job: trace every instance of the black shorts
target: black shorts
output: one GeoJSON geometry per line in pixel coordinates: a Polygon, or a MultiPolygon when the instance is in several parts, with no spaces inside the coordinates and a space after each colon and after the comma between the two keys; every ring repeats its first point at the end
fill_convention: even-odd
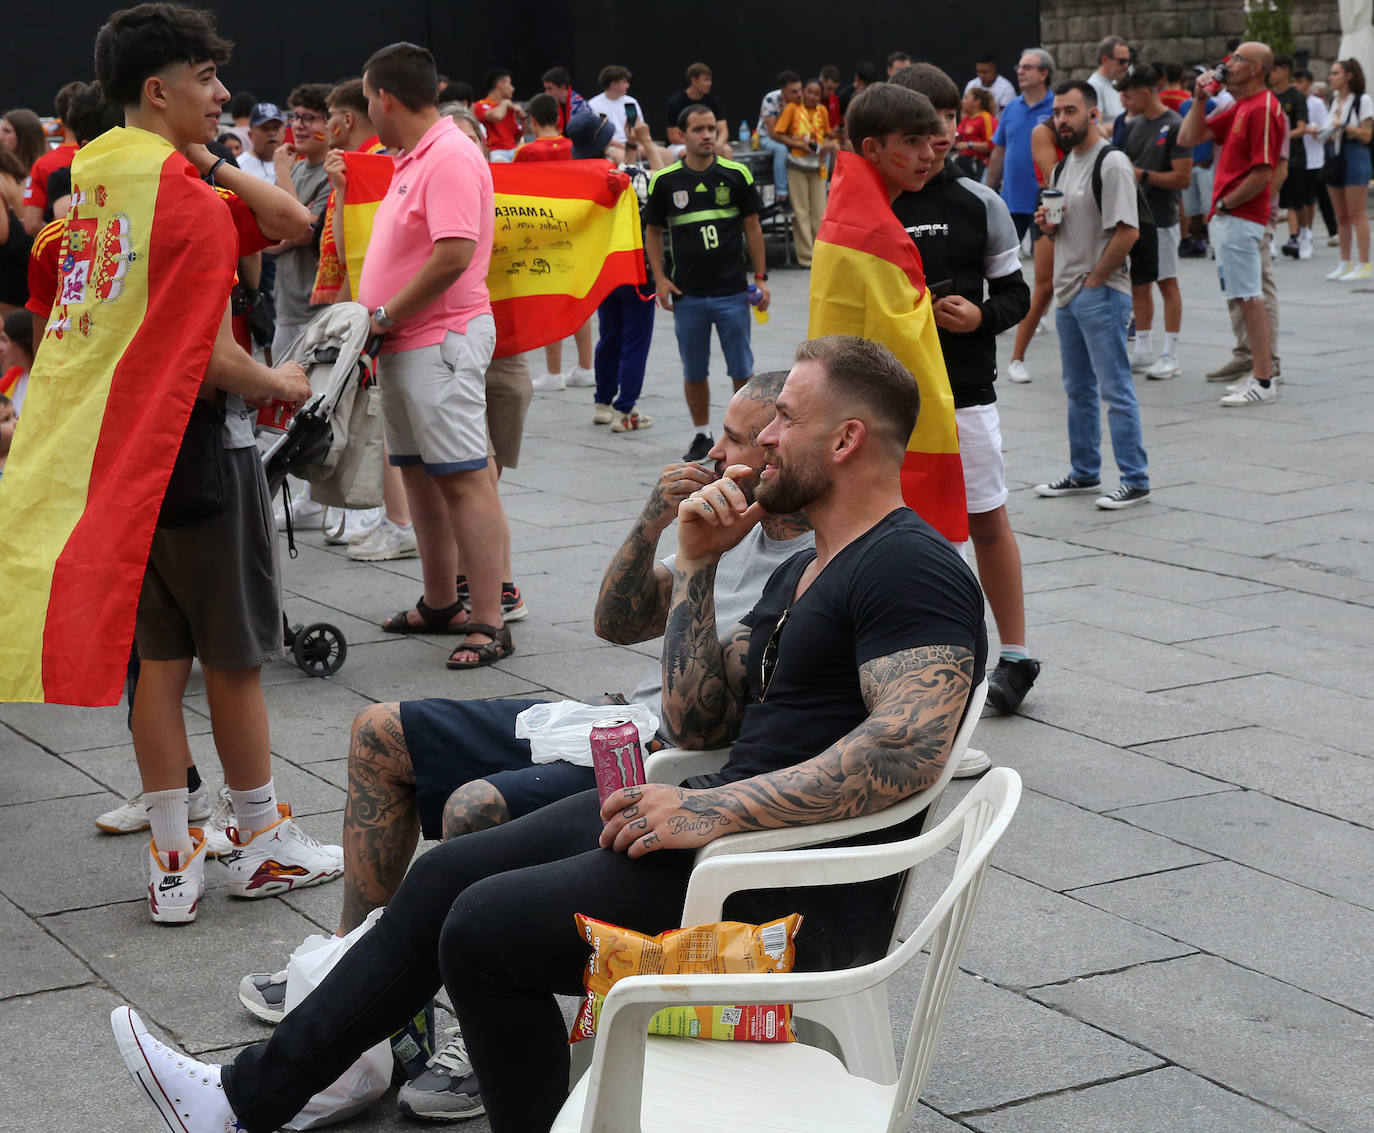
{"type": "Polygon", "coordinates": [[[1278,207],[1288,209],[1300,209],[1313,204],[1315,199],[1315,188],[1309,180],[1306,168],[1291,169],[1279,192],[1278,207]]]}
{"type": "Polygon", "coordinates": [[[529,741],[514,736],[515,720],[520,712],[542,701],[507,699],[462,701],[439,698],[400,702],[401,723],[416,779],[417,802],[423,835],[430,840],[441,840],[443,807],[455,789],[473,780],[486,779],[504,798],[512,819],[519,818],[567,796],[595,787],[593,769],[564,762],[533,763],[529,741]]]}

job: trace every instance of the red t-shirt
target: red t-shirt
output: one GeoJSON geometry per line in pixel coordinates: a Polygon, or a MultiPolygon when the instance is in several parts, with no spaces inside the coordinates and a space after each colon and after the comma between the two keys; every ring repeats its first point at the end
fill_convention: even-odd
{"type": "Polygon", "coordinates": [[[517,123],[517,117],[513,108],[508,109],[505,115],[498,120],[488,120],[488,113],[498,105],[495,101],[485,98],[477,101],[473,106],[474,113],[487,131],[487,143],[489,150],[514,150],[520,141],[521,133],[517,123]]]}
{"type": "Polygon", "coordinates": [[[1159,94],[1160,99],[1169,109],[1178,111],[1180,105],[1192,97],[1190,92],[1183,89],[1175,88],[1171,89],[1160,89],[1159,94]]]}
{"type": "Polygon", "coordinates": [[[548,161],[572,159],[572,143],[568,138],[560,136],[533,139],[515,151],[514,161],[548,161]]]}
{"type": "Polygon", "coordinates": [[[49,151],[38,158],[32,166],[22,202],[24,207],[36,207],[46,213],[50,204],[47,194],[47,183],[50,176],[59,169],[70,166],[78,148],[75,144],[67,143],[49,151]]]}
{"type": "MultiPolygon", "coordinates": [[[[987,111],[981,111],[976,114],[964,117],[958,124],[956,136],[958,141],[969,142],[991,142],[996,126],[996,120],[987,111]]],[[[987,152],[967,151],[985,167],[989,161],[991,148],[987,152]]]]}
{"type": "Polygon", "coordinates": [[[839,97],[837,93],[831,93],[828,97],[826,102],[829,120],[830,131],[833,133],[839,129],[843,121],[839,97]]]}
{"type": "MultiPolygon", "coordinates": [[[[1288,131],[1287,116],[1272,90],[1264,89],[1233,103],[1206,119],[1219,147],[1214,169],[1213,212],[1219,200],[1238,185],[1254,167],[1262,165],[1275,167],[1281,159],[1284,138],[1288,131]]],[[[1270,214],[1271,185],[1233,210],[1230,214],[1262,225],[1267,224],[1270,214]]]]}

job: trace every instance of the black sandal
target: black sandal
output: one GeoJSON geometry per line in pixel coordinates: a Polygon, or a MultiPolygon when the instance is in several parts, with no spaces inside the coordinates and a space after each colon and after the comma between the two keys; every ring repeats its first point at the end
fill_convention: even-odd
{"type": "Polygon", "coordinates": [[[381,628],[386,632],[402,634],[435,634],[466,635],[471,632],[470,619],[457,626],[450,625],[453,617],[463,612],[463,603],[459,601],[438,610],[429,607],[421,596],[414,608],[421,616],[423,624],[419,626],[413,625],[408,618],[409,610],[401,611],[381,623],[381,628]]]}
{"type": "Polygon", "coordinates": [[[447,662],[447,668],[455,670],[473,669],[487,666],[512,654],[514,649],[509,627],[504,623],[498,627],[470,622],[463,628],[466,634],[481,633],[490,636],[492,640],[485,643],[464,643],[454,649],[447,662]],[[470,652],[476,654],[478,658],[477,662],[458,661],[454,659],[459,652],[470,652]]]}

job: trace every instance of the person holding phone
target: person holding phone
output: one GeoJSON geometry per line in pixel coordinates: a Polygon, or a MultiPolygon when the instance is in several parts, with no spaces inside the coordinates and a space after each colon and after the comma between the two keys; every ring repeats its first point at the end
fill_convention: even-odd
{"type": "Polygon", "coordinates": [[[602,68],[597,79],[602,87],[602,93],[588,100],[588,108],[594,112],[603,115],[614,127],[614,135],[607,156],[616,161],[624,160],[624,148],[634,133],[638,123],[644,120],[642,108],[635,98],[628,93],[632,76],[628,68],[618,65],[609,65],[602,68]]]}

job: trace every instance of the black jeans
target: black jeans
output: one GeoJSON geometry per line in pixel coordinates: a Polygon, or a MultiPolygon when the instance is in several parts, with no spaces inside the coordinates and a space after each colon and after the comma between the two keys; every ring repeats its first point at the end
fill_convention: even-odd
{"type": "MultiPolygon", "coordinates": [[[[313,1094],[333,1081],[366,1049],[400,1029],[444,984],[454,1005],[494,1132],[547,1130],[566,1097],[569,1062],[566,1029],[554,994],[580,995],[588,950],[572,920],[580,912],[652,935],[678,925],[694,855],[692,851],[659,851],[636,860],[597,847],[602,824],[595,790],[562,800],[514,822],[454,839],[431,850],[414,865],[378,923],[350,950],[312,995],[280,1023],[269,1041],[244,1050],[223,1072],[224,1091],[240,1122],[253,1133],[268,1133],[293,1117],[313,1094]]],[[[758,921],[799,910],[807,918],[798,937],[798,969],[848,964],[859,944],[851,925],[866,925],[883,897],[864,888],[844,890],[781,890],[740,896],[727,907],[730,917],[758,921]]]]}

